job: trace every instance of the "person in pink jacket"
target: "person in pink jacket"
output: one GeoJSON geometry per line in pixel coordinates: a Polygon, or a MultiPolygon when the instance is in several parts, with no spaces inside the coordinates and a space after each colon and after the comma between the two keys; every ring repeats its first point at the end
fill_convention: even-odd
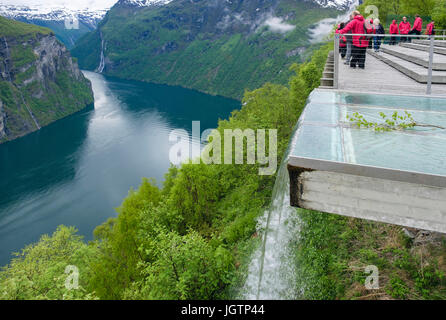
{"type": "MultiPolygon", "coordinates": [[[[403,19],[399,25],[399,31],[401,35],[408,35],[411,29],[411,25],[409,21],[408,21],[406,17],[403,17],[403,19]]],[[[401,37],[401,41],[403,42],[407,42],[407,37],[401,37]]]]}
{"type": "Polygon", "coordinates": [[[398,27],[396,19],[395,21],[394,19],[391,25],[390,24],[389,33],[392,35],[390,41],[390,45],[396,45],[397,43],[397,37],[393,35],[395,35],[399,34],[399,30],[398,27]]]}
{"type": "Polygon", "coordinates": [[[432,21],[427,25],[426,34],[430,36],[436,35],[435,34],[435,23],[436,22],[432,21]]]}
{"type": "MultiPolygon", "coordinates": [[[[423,23],[423,21],[419,15],[418,14],[414,17],[416,17],[412,30],[409,33],[409,35],[421,35],[423,23]]],[[[409,42],[411,42],[411,38],[409,38],[409,42]]]]}
{"type": "Polygon", "coordinates": [[[366,51],[369,44],[369,40],[367,36],[362,36],[366,31],[368,34],[370,29],[372,34],[373,30],[371,26],[367,27],[365,19],[361,16],[359,11],[353,12],[354,17],[352,21],[345,26],[346,27],[339,31],[340,34],[345,34],[351,32],[353,37],[352,58],[350,62],[350,67],[355,68],[358,66],[362,69],[365,69],[366,51]]]}

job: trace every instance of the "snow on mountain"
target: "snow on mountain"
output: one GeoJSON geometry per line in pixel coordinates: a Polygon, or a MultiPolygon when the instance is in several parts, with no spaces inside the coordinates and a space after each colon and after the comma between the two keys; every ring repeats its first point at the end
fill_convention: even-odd
{"type": "Polygon", "coordinates": [[[120,0],[118,3],[118,4],[136,7],[145,7],[153,5],[165,5],[173,1],[174,0],[120,0]]]}
{"type": "Polygon", "coordinates": [[[49,6],[44,4],[36,4],[28,6],[20,5],[10,5],[0,4],[0,15],[11,19],[33,21],[33,20],[48,21],[64,21],[68,19],[76,18],[80,21],[94,28],[100,20],[104,17],[109,8],[92,10],[86,9],[73,9],[62,7],[49,6]]]}
{"type": "Polygon", "coordinates": [[[308,0],[314,2],[325,8],[335,8],[339,10],[344,10],[349,8],[353,4],[359,1],[355,0],[308,0]]]}

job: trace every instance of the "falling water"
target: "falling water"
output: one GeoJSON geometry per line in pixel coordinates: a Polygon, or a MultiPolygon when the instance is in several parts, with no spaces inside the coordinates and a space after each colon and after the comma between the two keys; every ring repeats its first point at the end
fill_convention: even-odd
{"type": "Polygon", "coordinates": [[[97,69],[96,68],[96,72],[101,73],[102,73],[105,67],[105,64],[104,49],[105,44],[102,33],[100,30],[101,46],[100,63],[97,69]]]}
{"type": "Polygon", "coordinates": [[[248,276],[242,292],[243,298],[251,300],[260,299],[274,300],[285,299],[298,299],[301,291],[296,289],[296,266],[293,258],[294,254],[290,244],[297,239],[299,228],[299,222],[296,209],[290,206],[289,179],[287,167],[287,163],[289,152],[288,150],[279,169],[274,187],[270,206],[259,220],[259,233],[262,234],[262,243],[253,254],[249,267],[248,276]]]}
{"type": "Polygon", "coordinates": [[[4,37],[5,49],[6,57],[3,61],[3,62],[5,66],[5,71],[8,76],[8,81],[11,82],[12,82],[9,68],[8,63],[8,61],[10,57],[10,55],[8,43],[6,37],[4,37]]]}

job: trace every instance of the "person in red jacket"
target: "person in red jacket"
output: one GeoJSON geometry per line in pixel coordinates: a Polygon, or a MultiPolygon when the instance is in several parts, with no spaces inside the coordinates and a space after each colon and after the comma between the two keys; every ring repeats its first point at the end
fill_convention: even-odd
{"type": "MultiPolygon", "coordinates": [[[[340,36],[339,49],[342,59],[344,59],[346,55],[347,51],[347,40],[345,35],[341,35],[343,36],[340,36]]],[[[338,27],[339,28],[335,31],[337,35],[338,33],[339,35],[339,31],[343,29],[345,27],[345,23],[341,23],[338,27]]]]}
{"type": "MultiPolygon", "coordinates": [[[[408,21],[406,17],[403,17],[403,19],[399,25],[399,31],[401,35],[408,35],[411,29],[411,25],[409,21],[408,21]]],[[[403,42],[407,42],[407,37],[401,37],[401,41],[403,42]]]]}
{"type": "Polygon", "coordinates": [[[365,31],[371,29],[365,27],[365,20],[358,10],[353,13],[354,17],[353,20],[349,23],[343,29],[338,32],[341,34],[345,34],[351,31],[353,37],[352,58],[350,62],[350,67],[354,68],[358,65],[360,69],[365,69],[366,51],[369,45],[369,41],[367,37],[362,35],[365,31]]]}
{"type": "Polygon", "coordinates": [[[399,32],[397,22],[396,20],[393,20],[392,24],[390,25],[389,32],[392,35],[390,41],[390,45],[396,45],[397,43],[397,37],[393,35],[395,35],[399,34],[399,32]]]}
{"type": "MultiPolygon", "coordinates": [[[[423,21],[419,15],[418,14],[414,17],[416,17],[412,30],[409,33],[409,35],[421,35],[422,29],[423,21]]],[[[411,40],[413,39],[409,38],[409,42],[411,42],[411,40]]]]}
{"type": "Polygon", "coordinates": [[[435,34],[435,23],[436,22],[432,21],[427,25],[426,34],[430,36],[436,35],[435,34]]]}

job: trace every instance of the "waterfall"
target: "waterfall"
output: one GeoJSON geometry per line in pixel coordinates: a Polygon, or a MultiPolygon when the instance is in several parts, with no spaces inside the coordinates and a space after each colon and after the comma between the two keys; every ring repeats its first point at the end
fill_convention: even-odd
{"type": "Polygon", "coordinates": [[[10,59],[10,55],[9,48],[6,37],[4,37],[5,48],[6,58],[4,60],[5,69],[5,73],[6,73],[8,77],[8,81],[12,83],[12,79],[10,73],[9,67],[8,64],[8,60],[10,59]]]}
{"type": "Polygon", "coordinates": [[[278,171],[270,206],[259,220],[258,227],[258,231],[262,236],[262,244],[254,251],[249,267],[247,279],[241,293],[243,299],[255,300],[262,299],[270,300],[295,299],[299,298],[300,292],[296,286],[296,268],[294,260],[294,254],[290,244],[297,240],[299,229],[299,221],[296,209],[290,206],[289,178],[287,166],[289,151],[288,149],[278,171]]]}
{"type": "Polygon", "coordinates": [[[105,67],[105,63],[104,50],[105,42],[103,38],[102,32],[100,31],[99,30],[100,34],[101,42],[101,47],[100,62],[98,67],[95,72],[102,73],[105,67]]]}

